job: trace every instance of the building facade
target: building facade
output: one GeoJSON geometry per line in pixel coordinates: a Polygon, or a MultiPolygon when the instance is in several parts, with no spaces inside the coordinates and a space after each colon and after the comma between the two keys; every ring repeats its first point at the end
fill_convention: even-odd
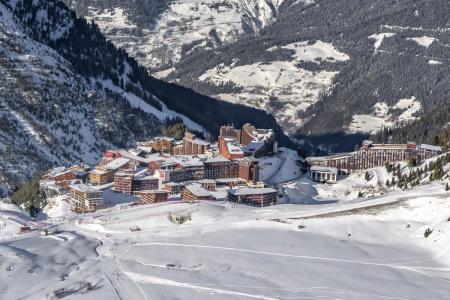
{"type": "Polygon", "coordinates": [[[269,188],[239,188],[237,189],[230,189],[228,192],[228,200],[235,203],[248,205],[261,207],[265,206],[276,205],[278,201],[278,193],[275,189],[269,188]]]}
{"type": "Polygon", "coordinates": [[[95,189],[88,185],[84,184],[76,184],[72,185],[69,185],[70,193],[70,202],[72,210],[79,212],[89,212],[94,211],[101,208],[104,208],[104,203],[102,197],[102,192],[95,189]]]}
{"type": "Polygon", "coordinates": [[[168,192],[163,190],[151,190],[149,191],[142,191],[140,192],[141,200],[143,203],[148,203],[148,204],[164,202],[168,200],[168,192]]]}
{"type": "Polygon", "coordinates": [[[385,166],[386,164],[407,161],[410,159],[414,159],[418,162],[438,155],[442,152],[440,147],[422,144],[418,145],[414,143],[410,142],[406,144],[376,144],[371,141],[364,141],[359,150],[353,152],[321,157],[309,157],[306,159],[309,166],[332,167],[337,168],[339,172],[348,173],[358,170],[362,170],[376,167],[385,166]]]}
{"type": "Polygon", "coordinates": [[[326,183],[333,183],[337,182],[338,176],[338,169],[333,167],[326,167],[314,166],[310,168],[309,175],[310,179],[314,181],[326,183]]]}
{"type": "Polygon", "coordinates": [[[215,200],[215,199],[211,192],[202,187],[200,184],[196,183],[192,183],[188,185],[187,185],[183,188],[181,196],[183,201],[190,202],[205,200],[215,200]]]}
{"type": "Polygon", "coordinates": [[[222,156],[232,159],[230,157],[239,155],[259,157],[271,154],[277,152],[277,144],[274,133],[272,129],[259,129],[250,124],[244,124],[241,129],[237,129],[230,125],[221,126],[219,136],[219,150],[222,156]],[[234,145],[243,145],[242,150],[243,154],[237,152],[237,147],[232,147],[236,153],[229,149],[234,145]]]}

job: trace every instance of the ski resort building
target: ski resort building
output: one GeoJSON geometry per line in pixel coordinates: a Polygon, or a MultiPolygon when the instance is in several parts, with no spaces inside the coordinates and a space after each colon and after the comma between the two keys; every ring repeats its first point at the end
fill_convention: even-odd
{"type": "Polygon", "coordinates": [[[183,186],[182,184],[173,182],[168,182],[164,184],[164,190],[168,192],[171,195],[181,194],[183,186]]]}
{"type": "Polygon", "coordinates": [[[235,189],[230,189],[228,192],[228,200],[235,203],[261,207],[265,206],[276,205],[278,200],[278,193],[275,189],[269,188],[239,188],[235,189]]]}
{"type": "Polygon", "coordinates": [[[198,155],[205,154],[208,149],[209,149],[210,145],[211,144],[199,138],[195,135],[189,132],[186,132],[181,145],[177,145],[173,147],[172,151],[173,155],[198,155]]]}
{"type": "Polygon", "coordinates": [[[236,177],[244,179],[248,181],[258,182],[259,180],[259,162],[256,158],[252,157],[244,157],[244,158],[236,160],[236,161],[238,165],[238,173],[236,177]]]}
{"type": "Polygon", "coordinates": [[[412,142],[408,142],[407,144],[376,144],[371,141],[364,141],[362,145],[357,151],[321,157],[308,157],[306,160],[310,168],[311,167],[316,166],[337,168],[340,173],[349,173],[353,171],[383,166],[389,163],[394,163],[414,159],[418,162],[439,155],[441,152],[441,148],[436,146],[421,144],[418,145],[412,142]]]}
{"type": "Polygon", "coordinates": [[[167,137],[155,137],[155,138],[145,143],[141,143],[138,148],[142,147],[149,148],[150,148],[152,152],[163,153],[171,153],[173,147],[175,142],[173,138],[167,137]]]}
{"type": "Polygon", "coordinates": [[[198,182],[204,189],[210,191],[214,191],[216,188],[216,182],[214,180],[210,179],[203,179],[198,182]]]}
{"type": "Polygon", "coordinates": [[[58,167],[51,170],[47,173],[44,175],[42,179],[46,180],[53,181],[56,183],[64,182],[70,180],[76,179],[76,175],[75,174],[71,169],[64,167],[58,167]]]}
{"type": "Polygon", "coordinates": [[[114,186],[113,190],[116,192],[123,193],[129,195],[137,195],[140,191],[153,190],[157,190],[159,187],[159,180],[157,177],[149,175],[145,168],[137,171],[132,169],[128,169],[126,170],[122,170],[116,173],[114,177],[114,186]]]}
{"type": "Polygon", "coordinates": [[[72,210],[79,212],[89,212],[94,211],[101,208],[104,208],[104,203],[102,197],[102,192],[97,190],[90,186],[85,184],[76,184],[72,185],[69,185],[70,193],[70,202],[72,210]]]}
{"type": "Polygon", "coordinates": [[[162,190],[148,190],[146,191],[142,191],[140,192],[141,200],[142,202],[150,204],[155,203],[164,202],[168,200],[168,195],[170,194],[166,191],[162,190]]]}
{"type": "Polygon", "coordinates": [[[310,168],[309,176],[311,180],[319,182],[328,183],[336,183],[338,178],[338,169],[333,167],[328,167],[314,166],[310,168]]]}
{"type": "Polygon", "coordinates": [[[238,171],[238,164],[233,161],[223,157],[211,157],[213,158],[208,158],[203,162],[204,166],[204,178],[208,179],[227,178],[237,177],[238,171]]]}
{"type": "Polygon", "coordinates": [[[125,169],[129,167],[131,162],[129,159],[120,157],[118,158],[114,158],[110,156],[109,151],[107,156],[93,169],[89,173],[89,180],[91,184],[96,185],[103,185],[114,181],[114,176],[119,170],[125,169]]]}
{"type": "Polygon", "coordinates": [[[192,183],[190,184],[185,186],[182,192],[182,200],[188,202],[198,201],[203,200],[216,200],[212,193],[204,188],[201,184],[197,183],[192,183]]]}
{"type": "Polygon", "coordinates": [[[257,158],[277,152],[277,143],[275,139],[275,135],[272,129],[259,129],[250,124],[244,124],[241,129],[237,129],[230,125],[222,126],[221,125],[219,139],[219,151],[221,155],[230,159],[236,159],[232,157],[239,158],[245,156],[253,156],[257,158]]]}

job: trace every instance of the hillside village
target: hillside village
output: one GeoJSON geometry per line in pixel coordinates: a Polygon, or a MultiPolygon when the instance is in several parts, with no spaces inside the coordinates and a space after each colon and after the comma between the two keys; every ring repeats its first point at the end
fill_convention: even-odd
{"type": "MultiPolygon", "coordinates": [[[[264,206],[277,204],[278,192],[260,179],[259,158],[272,156],[279,152],[274,132],[269,129],[258,129],[246,123],[240,130],[230,126],[221,126],[218,143],[212,144],[195,136],[187,131],[182,141],[166,137],[157,137],[149,141],[140,143],[136,148],[124,150],[107,150],[100,162],[93,167],[82,165],[66,167],[57,167],[51,170],[41,178],[40,187],[47,197],[69,193],[72,210],[78,212],[90,212],[122,202],[129,202],[135,204],[164,202],[170,200],[196,201],[203,200],[224,200],[256,206],[264,206]]],[[[300,175],[300,160],[296,167],[300,175]]]]}
{"type": "Polygon", "coordinates": [[[6,200],[0,201],[0,249],[8,256],[0,256],[0,277],[7,297],[62,298],[68,296],[80,296],[90,299],[102,298],[144,299],[150,295],[155,299],[165,299],[169,288],[170,294],[191,299],[248,299],[281,299],[299,297],[313,298],[321,295],[351,299],[355,295],[365,295],[360,299],[393,298],[423,299],[428,294],[433,299],[445,299],[449,291],[447,281],[448,244],[450,240],[450,154],[439,147],[409,142],[405,144],[376,144],[367,140],[353,152],[303,159],[293,150],[277,146],[276,137],[270,129],[259,129],[247,124],[240,128],[222,126],[216,143],[210,143],[186,131],[182,140],[159,136],[129,149],[109,149],[95,166],[81,165],[53,168],[40,178],[38,185],[46,197],[47,205],[33,217],[6,200]],[[355,276],[366,273],[379,291],[368,294],[365,287],[355,286],[355,276]],[[310,275],[322,286],[332,283],[332,288],[311,289],[310,275]],[[24,291],[16,282],[24,282],[33,287],[33,291],[24,291]],[[392,285],[387,287],[385,278],[392,278],[392,285]],[[261,280],[265,280],[265,289],[259,289],[261,280]]]}
{"type": "MultiPolygon", "coordinates": [[[[279,158],[280,153],[293,151],[285,148],[279,149],[274,132],[270,129],[259,129],[249,123],[239,128],[229,125],[222,126],[216,143],[210,143],[187,131],[182,140],[166,137],[156,137],[148,141],[139,143],[135,148],[110,150],[105,151],[102,159],[93,167],[84,164],[66,167],[57,167],[47,172],[40,180],[40,189],[48,198],[58,195],[66,195],[72,211],[82,213],[90,212],[120,204],[138,205],[180,200],[185,202],[210,201],[226,201],[260,207],[293,202],[282,183],[303,178],[323,184],[334,184],[356,172],[360,173],[372,168],[389,166],[405,162],[412,166],[420,165],[422,162],[442,154],[441,147],[410,142],[403,144],[376,144],[371,141],[365,141],[355,152],[335,154],[329,156],[300,158],[296,155],[286,164],[273,165],[275,159],[279,158]],[[286,178],[273,179],[274,174],[286,172],[291,174],[286,178]]],[[[396,183],[394,178],[376,184],[385,188],[396,183]]],[[[365,181],[369,181],[371,177],[366,171],[365,181]]],[[[359,191],[358,197],[364,196],[363,192],[359,191]]]]}

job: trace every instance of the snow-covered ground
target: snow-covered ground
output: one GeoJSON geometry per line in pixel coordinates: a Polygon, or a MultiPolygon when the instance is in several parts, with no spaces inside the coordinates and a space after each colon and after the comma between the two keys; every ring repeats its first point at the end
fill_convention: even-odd
{"type": "Polygon", "coordinates": [[[277,184],[292,180],[298,178],[302,175],[300,171],[299,161],[300,159],[297,153],[293,150],[286,148],[280,148],[278,153],[276,155],[272,156],[263,157],[259,159],[260,173],[260,180],[269,184],[277,184]]]}
{"type": "Polygon", "coordinates": [[[377,50],[379,49],[384,39],[387,38],[391,37],[395,35],[395,33],[378,33],[380,34],[376,34],[369,36],[370,39],[375,40],[374,45],[374,49],[377,50]]]}
{"type": "MultiPolygon", "coordinates": [[[[191,52],[197,48],[213,48],[224,43],[235,40],[238,35],[244,33],[244,28],[248,31],[257,32],[274,19],[277,10],[282,1],[278,0],[212,0],[208,1],[192,0],[177,0],[171,2],[165,10],[147,27],[139,27],[122,7],[111,7],[106,10],[100,9],[93,4],[89,8],[89,12],[86,17],[90,20],[94,20],[98,24],[102,31],[114,44],[130,53],[144,65],[151,69],[166,68],[175,63],[184,55],[191,52]]],[[[159,77],[163,77],[168,73],[163,71],[153,74],[159,77]]]]}
{"type": "Polygon", "coordinates": [[[314,62],[320,64],[320,61],[345,61],[349,59],[347,55],[338,51],[332,44],[318,41],[311,44],[306,41],[290,44],[280,47],[272,47],[265,50],[271,52],[279,50],[292,50],[292,55],[288,59],[271,62],[260,62],[244,65],[220,65],[207,71],[199,77],[200,81],[219,86],[228,83],[232,83],[242,88],[238,93],[224,93],[213,96],[223,100],[260,108],[271,112],[287,133],[292,132],[302,124],[302,119],[298,118],[298,113],[306,109],[318,101],[321,93],[325,92],[331,85],[336,72],[322,70],[314,72],[297,66],[301,62],[314,62]],[[271,107],[275,99],[276,107],[271,107]]]}
{"type": "MultiPolygon", "coordinates": [[[[443,193],[442,182],[420,186],[414,190],[393,192],[377,198],[347,199],[338,192],[334,196],[337,202],[315,201],[301,205],[288,204],[262,208],[256,208],[223,202],[204,202],[192,204],[176,202],[130,207],[121,206],[85,215],[73,215],[64,208],[64,199],[55,198],[51,208],[45,210],[47,216],[40,223],[49,228],[59,228],[62,232],[47,236],[40,236],[35,233],[19,235],[0,244],[0,285],[3,299],[37,299],[63,297],[70,299],[435,299],[447,299],[450,292],[450,221],[450,203],[446,197],[433,197],[433,193],[443,193]],[[365,211],[313,217],[320,214],[395,202],[400,197],[411,199],[400,203],[365,211]],[[182,225],[172,223],[168,218],[169,214],[190,215],[192,220],[182,225]],[[141,232],[131,232],[130,227],[141,227],[141,232]],[[428,228],[433,231],[427,238],[424,234],[428,228]],[[303,216],[310,218],[304,219],[291,219],[303,216]],[[66,212],[67,218],[60,218],[66,212]]],[[[322,185],[320,189],[303,178],[297,180],[299,184],[309,185],[311,199],[315,190],[325,197],[326,191],[343,190],[344,186],[359,185],[366,181],[358,174],[349,177],[333,187],[322,185]]],[[[374,169],[369,184],[375,185],[386,176],[383,170],[374,169]]],[[[16,210],[10,204],[2,203],[1,210],[16,210]]]]}
{"type": "Polygon", "coordinates": [[[358,114],[353,116],[353,120],[348,127],[347,131],[350,133],[360,132],[369,133],[373,133],[379,130],[383,127],[388,127],[392,126],[397,122],[401,122],[410,121],[416,119],[416,114],[422,110],[422,104],[415,96],[405,99],[401,99],[394,105],[390,107],[386,103],[382,102],[376,103],[373,108],[371,114],[358,114]],[[394,116],[393,112],[397,112],[394,116]]]}
{"type": "Polygon", "coordinates": [[[424,47],[427,48],[436,40],[435,38],[426,36],[421,36],[423,37],[406,38],[409,40],[411,40],[424,47]]]}

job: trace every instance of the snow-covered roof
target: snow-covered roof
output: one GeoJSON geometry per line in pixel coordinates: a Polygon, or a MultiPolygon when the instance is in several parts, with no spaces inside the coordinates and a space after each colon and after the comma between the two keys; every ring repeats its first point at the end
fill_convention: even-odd
{"type": "Polygon", "coordinates": [[[262,148],[264,146],[264,142],[258,141],[252,141],[250,144],[246,145],[244,149],[249,152],[255,152],[262,148]]]}
{"type": "Polygon", "coordinates": [[[89,193],[101,193],[101,192],[89,185],[85,184],[73,184],[68,186],[70,187],[68,188],[75,190],[80,191],[78,192],[89,193]]]}
{"type": "Polygon", "coordinates": [[[106,173],[106,171],[98,169],[94,169],[88,172],[91,173],[92,173],[101,175],[106,173]]]}
{"type": "Polygon", "coordinates": [[[322,161],[327,160],[338,159],[346,157],[350,157],[352,155],[356,153],[354,152],[350,152],[346,153],[340,153],[334,154],[327,156],[318,156],[308,157],[307,156],[306,161],[310,162],[315,161],[322,161]]]}
{"type": "Polygon", "coordinates": [[[230,160],[226,158],[221,156],[216,156],[218,157],[210,157],[205,160],[205,162],[227,162],[230,160]]]}
{"type": "Polygon", "coordinates": [[[135,175],[133,179],[137,181],[151,180],[152,179],[159,180],[158,178],[152,175],[150,175],[146,173],[147,174],[143,174],[135,175]]]}
{"type": "Polygon", "coordinates": [[[104,166],[110,170],[116,170],[124,166],[130,162],[130,160],[126,158],[118,158],[113,160],[104,166]]]}
{"type": "Polygon", "coordinates": [[[435,146],[427,144],[420,144],[416,146],[418,147],[416,148],[428,150],[435,151],[439,152],[443,150],[442,149],[440,146],[435,146]]]}
{"type": "Polygon", "coordinates": [[[70,170],[63,166],[61,167],[56,167],[51,170],[50,171],[47,175],[47,176],[51,177],[55,177],[63,175],[70,172],[70,170]]]}
{"type": "Polygon", "coordinates": [[[192,183],[186,186],[186,188],[196,196],[201,197],[205,197],[212,196],[211,192],[210,192],[203,188],[200,184],[196,183],[192,183]]]}
{"type": "Polygon", "coordinates": [[[141,193],[139,194],[167,194],[168,192],[164,190],[143,190],[139,192],[141,193]]]}
{"type": "Polygon", "coordinates": [[[182,186],[182,184],[174,182],[169,182],[165,183],[165,186],[182,186]]]}
{"type": "Polygon", "coordinates": [[[119,150],[119,153],[125,158],[129,158],[127,159],[138,161],[144,163],[149,163],[150,161],[149,159],[145,158],[143,158],[127,151],[123,150],[119,150]]]}
{"type": "Polygon", "coordinates": [[[271,188],[239,188],[237,189],[230,189],[229,192],[230,193],[237,196],[242,196],[260,194],[277,193],[277,191],[275,189],[271,188]]]}
{"type": "Polygon", "coordinates": [[[212,179],[203,179],[198,182],[200,183],[214,183],[216,182],[212,179]]]}
{"type": "Polygon", "coordinates": [[[338,173],[338,169],[333,167],[326,167],[316,166],[312,166],[310,169],[310,171],[315,172],[322,172],[333,173],[337,174],[338,173]]]}
{"type": "Polygon", "coordinates": [[[215,179],[216,183],[223,183],[240,182],[245,182],[245,180],[240,178],[218,178],[220,179],[215,179]]]}
{"type": "Polygon", "coordinates": [[[225,140],[228,152],[234,154],[243,154],[243,150],[242,149],[238,144],[233,141],[235,140],[230,141],[226,139],[227,140],[225,140]]]}

